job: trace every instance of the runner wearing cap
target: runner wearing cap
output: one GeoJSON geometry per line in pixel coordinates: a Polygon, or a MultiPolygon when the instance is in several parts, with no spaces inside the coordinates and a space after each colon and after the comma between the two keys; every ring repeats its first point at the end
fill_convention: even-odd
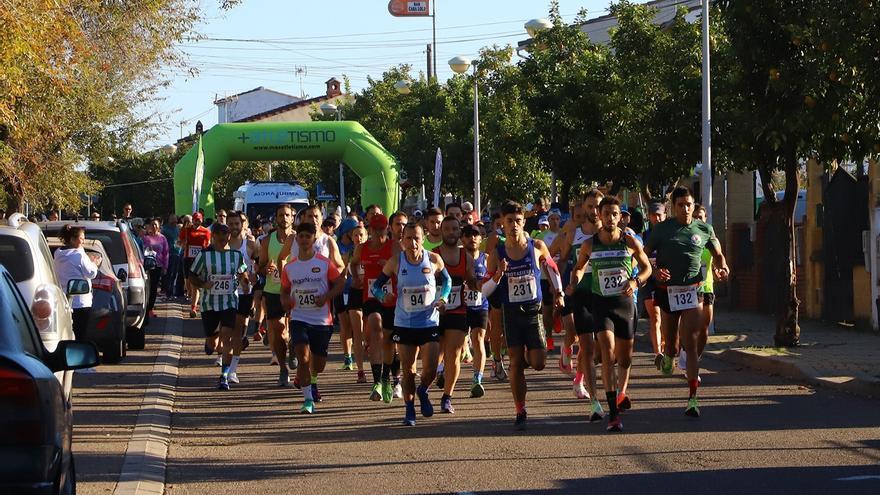
{"type": "Polygon", "coordinates": [[[369,400],[376,401],[382,400],[389,404],[393,398],[393,386],[390,379],[393,356],[389,359],[387,367],[383,358],[383,328],[390,333],[394,327],[394,308],[395,304],[393,282],[389,281],[385,291],[389,296],[380,302],[369,289],[373,282],[379,278],[387,261],[393,257],[394,242],[388,238],[388,219],[380,213],[371,216],[369,224],[369,241],[356,247],[350,263],[353,280],[353,284],[362,287],[362,306],[363,318],[369,349],[369,358],[374,383],[369,400]]]}
{"type": "Polygon", "coordinates": [[[467,225],[471,225],[475,223],[477,219],[473,204],[467,201],[465,201],[461,206],[463,213],[462,223],[467,225]]]}
{"type": "Polygon", "coordinates": [[[661,371],[667,375],[672,373],[673,362],[677,349],[677,336],[681,341],[681,346],[687,354],[687,377],[689,389],[689,398],[685,413],[692,417],[699,417],[700,413],[696,396],[699,383],[699,334],[703,321],[702,298],[699,288],[703,281],[701,266],[702,251],[706,247],[712,254],[714,274],[720,281],[726,279],[729,274],[729,269],[712,226],[693,218],[694,202],[692,193],[685,187],[677,187],[672,191],[671,200],[676,216],[657,225],[646,243],[647,251],[657,250],[657,260],[655,302],[661,308],[666,344],[661,364],[661,371]]]}
{"type": "Polygon", "coordinates": [[[241,252],[230,248],[230,229],[226,224],[215,223],[211,230],[211,246],[198,252],[195,256],[188,275],[191,285],[203,293],[201,303],[203,329],[205,334],[205,352],[210,356],[216,349],[222,356],[221,374],[218,389],[229,390],[228,376],[233,352],[233,336],[238,305],[237,289],[240,284],[246,291],[250,285],[247,275],[247,267],[241,252]]]}
{"type": "Polygon", "coordinates": [[[295,236],[297,244],[297,255],[282,268],[281,284],[282,288],[281,296],[282,306],[290,313],[290,322],[291,352],[295,353],[300,363],[297,372],[298,383],[302,384],[304,403],[301,409],[301,413],[312,413],[316,402],[321,402],[317,384],[318,375],[325,369],[328,352],[328,347],[332,334],[331,300],[342,292],[345,282],[338,269],[336,263],[315,250],[315,241],[319,230],[314,223],[305,222],[299,225],[295,236]]]}
{"type": "Polygon", "coordinates": [[[363,344],[362,337],[355,339],[352,322],[348,309],[351,285],[351,278],[348,272],[350,259],[356,246],[351,236],[352,230],[359,225],[356,220],[348,218],[341,222],[335,233],[337,237],[337,243],[344,266],[342,272],[346,280],[343,292],[334,299],[333,306],[340,329],[340,341],[343,351],[343,361],[342,370],[358,370],[359,375],[363,374],[363,344]]]}
{"type": "MultiPolygon", "coordinates": [[[[211,234],[210,230],[203,226],[204,215],[199,212],[195,212],[192,217],[193,224],[180,230],[179,239],[179,244],[182,246],[184,259],[184,273],[189,274],[194,261],[196,257],[201,251],[209,246],[211,239],[211,234]]],[[[190,281],[187,275],[186,282],[186,293],[190,300],[191,307],[189,315],[192,319],[197,316],[196,310],[199,305],[199,299],[200,291],[190,281]]]]}
{"type": "MultiPolygon", "coordinates": [[[[471,398],[480,398],[486,393],[482,383],[486,360],[485,337],[488,324],[488,318],[489,302],[475,286],[468,286],[464,293],[464,300],[467,306],[467,322],[470,332],[470,338],[473,350],[473,378],[471,390],[471,398]]],[[[479,250],[482,234],[474,225],[465,225],[462,229],[462,242],[465,250],[473,261],[473,273],[475,280],[480,281],[486,276],[487,270],[486,265],[487,255],[479,250]]]]}

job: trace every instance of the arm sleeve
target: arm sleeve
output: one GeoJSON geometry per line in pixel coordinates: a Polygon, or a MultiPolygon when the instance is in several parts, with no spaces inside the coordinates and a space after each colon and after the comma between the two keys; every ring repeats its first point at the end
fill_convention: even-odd
{"type": "Polygon", "coordinates": [[[336,264],[332,261],[328,259],[327,262],[328,268],[327,272],[329,282],[333,282],[340,276],[340,272],[336,264]]]}
{"type": "Polygon", "coordinates": [[[287,266],[286,264],[282,270],[281,269],[280,276],[280,280],[282,288],[285,293],[289,293],[292,285],[290,280],[288,276],[287,266]]]}
{"type": "Polygon", "coordinates": [[[374,282],[372,286],[369,288],[372,295],[381,301],[383,300],[386,294],[384,289],[384,285],[390,280],[390,277],[383,272],[379,276],[374,282]]]}
{"type": "Polygon", "coordinates": [[[452,288],[451,279],[445,267],[438,275],[438,278],[441,284],[439,296],[444,300],[448,300],[452,288]]]}

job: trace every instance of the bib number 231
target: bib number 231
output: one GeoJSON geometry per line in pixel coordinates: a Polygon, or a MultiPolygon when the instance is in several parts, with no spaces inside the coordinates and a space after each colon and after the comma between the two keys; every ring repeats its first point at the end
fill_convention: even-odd
{"type": "Polygon", "coordinates": [[[524,302],[534,300],[536,296],[536,281],[534,276],[528,275],[527,276],[515,277],[510,277],[508,280],[509,300],[514,303],[519,302],[524,302]]]}
{"type": "Polygon", "coordinates": [[[668,294],[670,310],[674,312],[679,311],[697,308],[698,303],[697,296],[697,286],[671,286],[667,288],[668,294]]]}

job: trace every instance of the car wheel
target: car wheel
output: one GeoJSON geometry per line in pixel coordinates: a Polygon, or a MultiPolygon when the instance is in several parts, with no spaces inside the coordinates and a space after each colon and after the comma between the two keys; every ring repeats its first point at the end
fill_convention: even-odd
{"type": "Polygon", "coordinates": [[[145,330],[142,328],[132,327],[128,327],[126,331],[127,332],[126,339],[129,349],[136,350],[140,350],[144,349],[145,345],[145,330]]]}
{"type": "Polygon", "coordinates": [[[125,354],[125,342],[121,341],[113,344],[103,349],[103,363],[111,364],[115,364],[120,362],[122,358],[125,354]]]}

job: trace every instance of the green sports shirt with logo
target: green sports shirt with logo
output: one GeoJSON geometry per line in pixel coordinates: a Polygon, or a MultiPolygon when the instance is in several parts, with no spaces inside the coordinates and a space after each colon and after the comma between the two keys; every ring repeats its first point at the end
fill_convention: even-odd
{"type": "Polygon", "coordinates": [[[238,308],[238,275],[248,270],[241,251],[229,249],[222,251],[217,251],[212,246],[198,254],[194,260],[190,271],[204,281],[210,284],[206,287],[201,289],[201,298],[200,307],[202,311],[221,311],[238,308]]]}
{"type": "Polygon", "coordinates": [[[611,297],[621,294],[633,273],[633,257],[628,247],[623,232],[619,240],[612,244],[603,244],[598,235],[591,237],[592,249],[590,256],[590,261],[593,270],[591,284],[593,293],[598,296],[611,297]]]}
{"type": "Polygon", "coordinates": [[[671,277],[666,284],[671,286],[692,285],[702,283],[704,278],[701,268],[703,251],[711,245],[720,250],[720,245],[712,226],[699,220],[694,220],[689,224],[680,224],[676,218],[670,218],[658,224],[653,228],[645,246],[645,251],[649,253],[656,250],[656,269],[668,269],[671,277]]]}

